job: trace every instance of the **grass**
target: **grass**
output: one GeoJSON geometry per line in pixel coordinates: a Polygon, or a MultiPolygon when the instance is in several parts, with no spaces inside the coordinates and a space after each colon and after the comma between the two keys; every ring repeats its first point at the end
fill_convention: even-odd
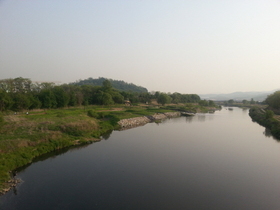
{"type": "MultiPolygon", "coordinates": [[[[151,115],[155,113],[161,113],[173,111],[177,106],[162,107],[154,106],[139,106],[129,107],[128,106],[110,106],[112,107],[93,106],[46,110],[31,110],[27,116],[23,111],[21,114],[7,113],[1,117],[0,128],[0,191],[8,186],[7,182],[10,178],[10,171],[28,164],[32,162],[37,157],[50,152],[75,145],[96,141],[103,135],[104,139],[110,132],[118,127],[117,122],[122,119],[151,115]],[[88,116],[88,110],[99,113],[97,118],[88,116]]],[[[186,110],[193,110],[196,112],[199,108],[197,105],[180,105],[186,110]]]]}

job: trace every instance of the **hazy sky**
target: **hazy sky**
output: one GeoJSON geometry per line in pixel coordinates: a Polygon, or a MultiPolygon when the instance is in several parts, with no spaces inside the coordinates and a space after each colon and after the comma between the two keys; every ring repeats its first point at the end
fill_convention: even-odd
{"type": "Polygon", "coordinates": [[[280,88],[280,0],[131,0],[0,0],[0,79],[20,77],[29,78],[34,81],[59,81],[63,83],[73,82],[80,79],[104,77],[113,79],[122,80],[146,87],[150,91],[190,93],[228,93],[238,91],[252,91],[271,90],[280,88]]]}

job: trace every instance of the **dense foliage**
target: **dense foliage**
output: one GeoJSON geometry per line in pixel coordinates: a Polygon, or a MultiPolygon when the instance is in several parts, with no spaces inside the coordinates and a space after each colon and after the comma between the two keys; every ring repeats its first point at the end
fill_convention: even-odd
{"type": "Polygon", "coordinates": [[[265,110],[258,107],[254,107],[250,109],[249,114],[253,120],[254,121],[258,122],[261,125],[269,129],[272,135],[278,139],[280,139],[280,121],[276,119],[273,117],[274,115],[273,111],[269,110],[265,110]]]}
{"type": "Polygon", "coordinates": [[[253,120],[264,126],[268,129],[269,129],[272,135],[278,139],[280,139],[280,124],[279,117],[274,114],[280,114],[280,91],[276,91],[276,92],[268,96],[265,102],[265,103],[269,106],[264,109],[262,109],[258,107],[254,107],[250,109],[249,114],[253,120]]]}
{"type": "Polygon", "coordinates": [[[274,112],[279,113],[280,115],[280,91],[276,91],[276,92],[268,96],[266,100],[265,101],[269,106],[270,108],[274,110],[274,112]]]}
{"type": "MultiPolygon", "coordinates": [[[[177,104],[180,103],[203,103],[206,105],[213,105],[211,101],[200,102],[200,98],[197,94],[165,93],[158,92],[151,93],[144,91],[140,92],[138,88],[135,92],[131,91],[120,91],[114,88],[114,84],[117,81],[111,80],[107,80],[103,78],[99,78],[98,80],[90,79],[83,81],[103,81],[100,86],[85,84],[81,85],[73,84],[65,84],[57,86],[53,83],[33,83],[30,79],[22,78],[0,80],[0,111],[3,112],[9,110],[16,112],[40,108],[45,109],[58,108],[93,105],[105,105],[122,104],[126,101],[130,101],[132,104],[143,103],[149,103],[153,100],[163,105],[171,103],[177,104]]],[[[117,84],[124,84],[137,87],[132,84],[127,84],[122,81],[117,84]]]]}
{"type": "Polygon", "coordinates": [[[136,85],[131,83],[127,83],[123,81],[119,80],[115,80],[103,78],[104,77],[100,77],[97,79],[89,78],[84,80],[80,80],[73,83],[71,84],[82,86],[82,85],[86,85],[101,86],[105,80],[109,80],[112,85],[112,87],[120,91],[128,91],[141,93],[145,92],[149,92],[148,91],[146,88],[139,86],[136,85]]]}
{"type": "Polygon", "coordinates": [[[8,172],[26,164],[31,162],[34,157],[59,149],[71,146],[90,142],[100,138],[100,136],[106,139],[112,130],[118,127],[117,122],[121,119],[154,114],[160,112],[166,112],[165,108],[158,106],[158,104],[164,105],[169,103],[168,111],[179,110],[191,112],[205,109],[198,104],[211,105],[211,101],[201,101],[199,96],[195,94],[166,93],[156,92],[151,93],[145,92],[120,91],[114,88],[110,80],[104,80],[100,86],[67,84],[59,85],[52,83],[34,83],[29,79],[21,78],[0,80],[0,158],[1,162],[0,167],[0,191],[10,184],[6,183],[10,176],[8,172]],[[117,104],[124,104],[124,102],[134,105],[140,103],[148,104],[151,106],[126,106],[117,104]],[[113,108],[113,103],[118,110],[109,111],[113,108]],[[15,112],[21,112],[25,110],[26,114],[15,112]],[[60,109],[66,107],[68,109],[60,109]]]}

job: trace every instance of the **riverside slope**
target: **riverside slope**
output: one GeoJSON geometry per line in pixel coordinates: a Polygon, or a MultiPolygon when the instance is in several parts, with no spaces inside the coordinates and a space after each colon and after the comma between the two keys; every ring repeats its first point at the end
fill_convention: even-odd
{"type": "Polygon", "coordinates": [[[153,115],[140,117],[131,118],[127,119],[123,119],[118,122],[118,123],[121,128],[120,130],[123,130],[139,126],[145,125],[145,124],[159,120],[163,120],[169,118],[177,117],[181,116],[181,113],[179,112],[169,112],[165,113],[157,113],[153,115]]]}

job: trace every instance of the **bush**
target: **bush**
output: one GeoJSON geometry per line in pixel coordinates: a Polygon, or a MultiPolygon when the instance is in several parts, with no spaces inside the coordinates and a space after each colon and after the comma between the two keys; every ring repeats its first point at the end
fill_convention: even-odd
{"type": "Polygon", "coordinates": [[[252,119],[252,120],[257,122],[261,125],[269,129],[270,129],[272,135],[277,138],[280,139],[280,122],[277,120],[273,118],[273,112],[269,110],[265,111],[265,112],[260,109],[261,108],[254,107],[249,110],[249,114],[252,119]]]}
{"type": "Polygon", "coordinates": [[[270,110],[266,110],[266,119],[268,119],[273,118],[274,114],[274,112],[270,110]]]}
{"type": "Polygon", "coordinates": [[[98,118],[98,113],[92,110],[88,110],[87,115],[90,117],[94,118],[98,118]]]}
{"type": "Polygon", "coordinates": [[[93,118],[100,119],[104,118],[105,114],[104,112],[97,112],[93,110],[89,110],[87,113],[88,116],[93,118]]]}
{"type": "Polygon", "coordinates": [[[105,117],[105,113],[103,112],[99,112],[97,118],[98,119],[104,118],[105,117]]]}

